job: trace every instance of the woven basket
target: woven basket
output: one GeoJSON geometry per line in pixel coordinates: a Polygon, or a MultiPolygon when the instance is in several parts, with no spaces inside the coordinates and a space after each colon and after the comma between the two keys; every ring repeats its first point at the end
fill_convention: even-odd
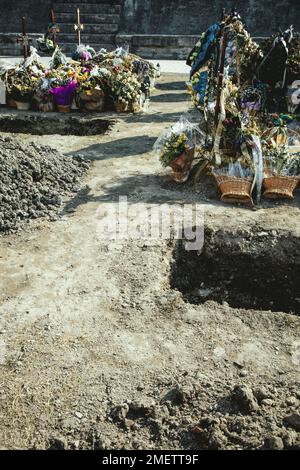
{"type": "Polygon", "coordinates": [[[244,178],[234,177],[226,175],[219,175],[213,174],[215,179],[218,187],[221,194],[221,200],[224,202],[236,202],[246,204],[253,204],[251,195],[252,191],[252,178],[244,178]]]}
{"type": "Polygon", "coordinates": [[[102,91],[96,89],[80,93],[78,103],[80,109],[85,112],[103,112],[105,104],[105,96],[104,96],[102,91]]]}
{"type": "Polygon", "coordinates": [[[71,109],[71,106],[69,105],[57,105],[58,112],[63,113],[70,113],[71,109]]]}
{"type": "Polygon", "coordinates": [[[129,107],[128,103],[126,103],[119,101],[115,101],[114,103],[115,111],[118,113],[122,113],[129,112],[129,107]]]}
{"type": "Polygon", "coordinates": [[[300,176],[284,176],[268,175],[263,179],[263,183],[265,190],[263,196],[272,199],[276,199],[281,198],[292,199],[294,198],[293,193],[297,186],[300,180],[300,176]]]}

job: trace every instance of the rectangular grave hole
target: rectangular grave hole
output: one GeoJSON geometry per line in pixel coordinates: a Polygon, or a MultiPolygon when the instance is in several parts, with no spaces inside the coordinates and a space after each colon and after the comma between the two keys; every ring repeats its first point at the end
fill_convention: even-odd
{"type": "Polygon", "coordinates": [[[194,251],[186,251],[184,242],[178,242],[174,255],[174,261],[171,277],[171,286],[183,293],[185,299],[191,303],[200,304],[210,300],[220,303],[227,302],[231,307],[249,309],[300,314],[300,237],[292,236],[287,232],[281,233],[277,232],[275,237],[271,232],[262,234],[258,232],[254,233],[231,233],[222,229],[216,232],[206,229],[204,247],[201,253],[194,251]]]}
{"type": "Polygon", "coordinates": [[[101,135],[108,131],[115,122],[113,119],[104,117],[96,117],[92,116],[88,118],[76,114],[42,113],[15,113],[12,112],[0,114],[0,131],[16,134],[21,133],[35,135],[65,135],[84,136],[101,135]]]}

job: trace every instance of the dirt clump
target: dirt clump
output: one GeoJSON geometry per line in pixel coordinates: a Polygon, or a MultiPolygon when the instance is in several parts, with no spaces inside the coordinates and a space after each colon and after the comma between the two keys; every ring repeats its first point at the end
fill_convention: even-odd
{"type": "Polygon", "coordinates": [[[78,157],[64,156],[54,149],[48,146],[39,145],[34,143],[24,144],[13,137],[0,138],[0,232],[15,232],[24,221],[41,217],[54,218],[62,203],[62,197],[69,193],[78,191],[78,184],[80,179],[89,167],[89,163],[78,157]]]}

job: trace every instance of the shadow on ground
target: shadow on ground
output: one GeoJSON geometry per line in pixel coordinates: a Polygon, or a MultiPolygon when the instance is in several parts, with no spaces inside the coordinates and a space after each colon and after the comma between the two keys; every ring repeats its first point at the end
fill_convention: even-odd
{"type": "MultiPolygon", "coordinates": [[[[199,181],[195,183],[194,176],[197,167],[194,167],[192,174],[188,182],[181,184],[176,183],[166,174],[162,175],[158,174],[136,175],[132,175],[102,187],[104,194],[97,196],[91,194],[91,188],[87,186],[77,193],[75,197],[68,202],[60,215],[64,215],[74,212],[79,206],[89,203],[114,203],[118,202],[120,196],[128,196],[128,204],[144,203],[147,204],[168,204],[172,205],[177,204],[187,204],[198,203],[204,205],[212,205],[222,207],[234,207],[233,204],[227,204],[220,201],[218,192],[212,178],[206,175],[199,181]]],[[[299,188],[296,192],[294,201],[281,201],[275,202],[262,199],[259,209],[264,209],[284,204],[288,206],[300,207],[300,192],[299,188]]],[[[246,211],[252,211],[254,208],[249,205],[238,205],[239,208],[246,211]]]]}
{"type": "Polygon", "coordinates": [[[125,118],[127,123],[173,123],[177,122],[180,117],[183,113],[182,111],[169,113],[164,113],[157,111],[151,109],[151,113],[137,114],[130,115],[125,118]]]}
{"type": "Polygon", "coordinates": [[[73,155],[79,154],[83,154],[85,158],[92,160],[105,160],[113,158],[121,158],[130,156],[135,155],[140,155],[151,151],[156,140],[156,137],[150,137],[146,135],[140,136],[134,136],[111,141],[107,142],[103,142],[86,147],[81,149],[74,153],[75,152],[70,153],[73,155]]]}
{"type": "Polygon", "coordinates": [[[158,94],[154,96],[151,97],[151,102],[155,103],[158,102],[183,102],[191,100],[188,93],[165,93],[163,94],[158,94]]]}
{"type": "Polygon", "coordinates": [[[186,82],[184,81],[179,81],[177,82],[158,83],[156,85],[156,89],[159,90],[186,90],[187,88],[186,82]]]}
{"type": "Polygon", "coordinates": [[[161,175],[156,174],[146,175],[134,175],[124,178],[116,183],[108,184],[102,187],[104,194],[97,196],[91,194],[91,188],[87,186],[77,193],[64,207],[60,215],[66,215],[73,212],[80,206],[89,203],[114,203],[118,202],[120,196],[127,196],[129,204],[143,203],[148,204],[189,204],[198,202],[204,204],[224,205],[218,200],[218,196],[216,188],[211,178],[206,178],[203,183],[199,183],[195,184],[193,177],[186,183],[180,185],[174,182],[168,174],[161,175]],[[201,194],[198,192],[201,188],[201,194]]]}

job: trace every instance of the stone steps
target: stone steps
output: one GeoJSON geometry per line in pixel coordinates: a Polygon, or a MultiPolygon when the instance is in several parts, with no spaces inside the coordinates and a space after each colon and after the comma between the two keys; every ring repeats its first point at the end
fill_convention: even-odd
{"type": "Polygon", "coordinates": [[[81,14],[105,13],[110,14],[121,14],[121,5],[111,5],[108,3],[96,4],[77,2],[76,4],[65,3],[59,4],[61,3],[54,3],[55,12],[58,17],[62,13],[67,13],[76,15],[76,10],[79,6],[81,14]]]}
{"type": "MultiPolygon", "coordinates": [[[[93,25],[101,23],[107,23],[112,24],[119,25],[119,15],[113,14],[82,14],[81,17],[81,21],[85,26],[93,25]]],[[[61,13],[63,14],[59,14],[58,19],[60,24],[64,24],[65,25],[69,24],[73,26],[73,25],[77,20],[76,16],[72,14],[67,14],[61,13]]]]}
{"type": "MultiPolygon", "coordinates": [[[[111,34],[101,34],[101,30],[100,29],[99,34],[85,34],[84,30],[81,34],[81,39],[83,44],[91,44],[89,43],[97,44],[102,44],[100,43],[104,42],[107,44],[113,44],[115,40],[115,35],[111,34]]],[[[76,42],[76,34],[60,34],[59,38],[61,43],[72,43],[76,42]]]]}
{"type": "MultiPolygon", "coordinates": [[[[88,34],[95,34],[110,33],[111,35],[115,35],[115,31],[111,31],[111,24],[103,23],[97,23],[95,24],[85,24],[82,33],[83,35],[88,34]]],[[[60,31],[61,29],[60,37],[66,34],[74,34],[74,26],[73,24],[65,23],[60,23],[60,31]]]]}
{"type": "Polygon", "coordinates": [[[81,1],[75,0],[67,0],[69,1],[63,0],[54,0],[54,2],[52,3],[59,4],[68,4],[66,5],[72,4],[74,5],[75,3],[75,7],[80,4],[106,4],[110,3],[112,5],[120,5],[122,4],[124,0],[79,0],[81,1]]]}
{"type": "Polygon", "coordinates": [[[61,29],[58,40],[65,52],[72,52],[76,45],[77,36],[73,26],[77,22],[76,13],[76,8],[80,7],[80,19],[84,27],[81,33],[81,38],[82,44],[86,44],[91,46],[98,50],[103,47],[112,50],[115,46],[115,38],[119,28],[123,0],[99,0],[71,1],[55,0],[53,6],[56,15],[56,19],[61,29]]]}
{"type": "Polygon", "coordinates": [[[85,5],[89,6],[90,5],[100,5],[100,6],[104,4],[112,6],[115,5],[119,5],[119,6],[123,4],[124,0],[79,0],[81,1],[75,0],[67,0],[69,1],[61,0],[54,0],[53,4],[61,5],[65,5],[69,6],[71,5],[76,8],[78,6],[85,5]]]}
{"type": "MultiPolygon", "coordinates": [[[[119,24],[115,22],[111,22],[111,20],[109,17],[105,20],[104,15],[89,15],[89,18],[86,18],[85,15],[81,15],[81,22],[85,29],[90,27],[91,24],[95,29],[95,25],[99,24],[103,27],[106,27],[106,31],[110,31],[114,33],[118,31],[119,24]]],[[[76,23],[76,19],[71,17],[69,19],[62,16],[59,19],[57,18],[59,24],[64,26],[64,27],[69,29],[64,29],[61,26],[62,32],[66,31],[70,31],[70,27],[74,32],[74,24],[76,23]],[[69,25],[69,27],[66,26],[69,25]]]]}
{"type": "MultiPolygon", "coordinates": [[[[103,42],[95,44],[93,43],[87,43],[87,42],[84,44],[88,45],[94,49],[95,49],[96,52],[99,52],[102,47],[108,51],[113,51],[116,47],[114,43],[105,43],[103,42]]],[[[63,46],[63,52],[69,54],[73,53],[76,47],[76,43],[74,42],[70,43],[64,43],[63,46]]]]}

